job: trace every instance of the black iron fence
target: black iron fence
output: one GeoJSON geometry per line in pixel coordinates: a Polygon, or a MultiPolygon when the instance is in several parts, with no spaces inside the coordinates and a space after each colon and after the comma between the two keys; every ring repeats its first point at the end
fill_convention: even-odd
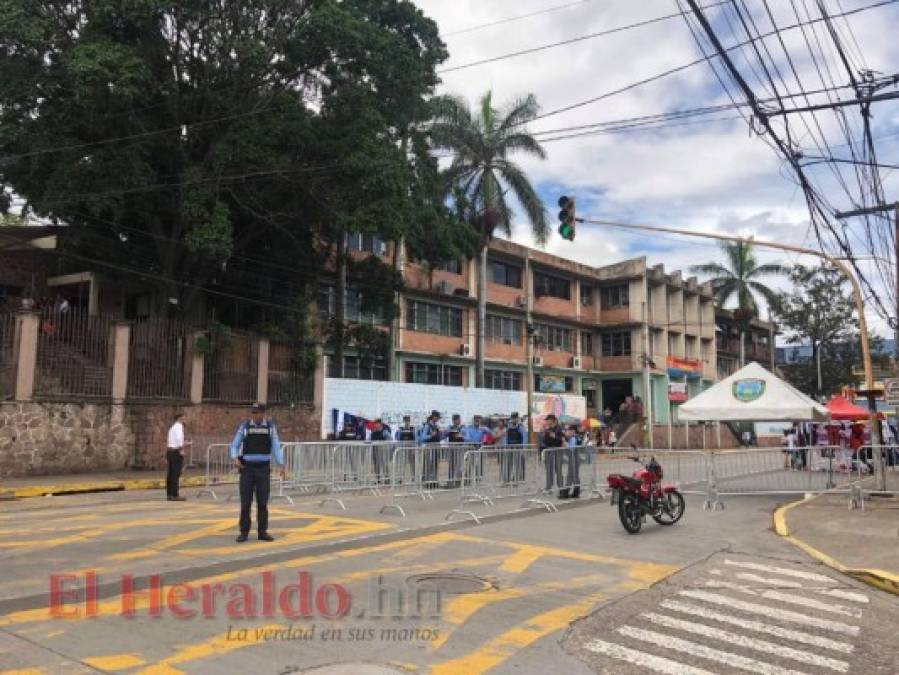
{"type": "Polygon", "coordinates": [[[10,312],[1,312],[0,317],[0,401],[13,397],[15,386],[15,334],[16,326],[15,315],[10,312]]]}
{"type": "Polygon", "coordinates": [[[130,334],[127,397],[131,399],[156,399],[185,400],[189,397],[190,375],[190,340],[193,332],[188,325],[176,320],[157,317],[141,319],[132,324],[130,334]]]}
{"type": "Polygon", "coordinates": [[[90,316],[87,311],[71,309],[65,312],[55,311],[45,311],[40,315],[38,336],[34,394],[40,397],[53,397],[73,395],[85,397],[106,398],[111,397],[112,377],[112,360],[113,320],[104,316],[90,316]]]}
{"type": "Polygon", "coordinates": [[[312,403],[314,396],[314,375],[305,363],[305,352],[302,345],[289,343],[271,342],[269,351],[268,372],[268,402],[273,404],[312,403]]]}
{"type": "Polygon", "coordinates": [[[203,341],[202,350],[205,354],[204,369],[203,400],[239,403],[255,401],[257,394],[258,342],[255,336],[241,332],[223,329],[210,331],[203,341]]]}

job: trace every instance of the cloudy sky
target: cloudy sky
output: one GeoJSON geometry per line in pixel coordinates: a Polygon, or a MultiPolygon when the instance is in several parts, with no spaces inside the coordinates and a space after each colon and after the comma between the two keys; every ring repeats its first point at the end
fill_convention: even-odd
{"type": "MultiPolygon", "coordinates": [[[[546,143],[547,161],[521,160],[555,220],[556,201],[561,193],[575,193],[579,216],[743,235],[816,247],[805,201],[789,168],[735,110],[727,110],[666,128],[586,136],[546,143]]],[[[675,14],[673,18],[530,54],[443,72],[442,92],[458,94],[472,101],[489,89],[500,104],[527,93],[535,93],[544,113],[605,94],[702,57],[675,0],[430,0],[414,0],[440,26],[451,55],[444,68],[452,69],[493,57],[675,14]],[[562,9],[474,30],[478,26],[565,5],[562,9]]],[[[731,102],[708,64],[704,62],[600,101],[535,121],[529,129],[540,132],[731,102]]],[[[550,252],[598,266],[643,255],[671,270],[719,258],[713,242],[669,236],[630,234],[596,226],[579,226],[575,245],[554,236],[546,247],[550,252]]],[[[775,34],[758,46],[784,79],[779,94],[798,92],[794,71],[806,90],[848,83],[848,75],[828,41],[823,23],[782,32],[783,46],[775,34]],[[804,37],[823,46],[817,62],[813,60],[804,37]]],[[[886,74],[899,73],[899,45],[888,28],[899,20],[899,3],[886,4],[834,21],[846,45],[853,69],[866,68],[886,74]]],[[[807,157],[822,155],[814,141],[829,140],[831,156],[849,157],[836,114],[791,116],[791,139],[807,157]]],[[[879,162],[899,164],[899,107],[888,101],[875,106],[874,134],[879,162]]],[[[726,47],[747,40],[729,1],[704,0],[711,21],[726,47]]],[[[760,62],[748,46],[733,52],[736,63],[761,98],[774,94],[760,62]]],[[[827,164],[810,170],[823,194],[836,209],[852,209],[852,202],[827,164]]],[[[763,0],[739,0],[736,4],[750,8],[757,32],[768,33],[772,27],[763,0]]],[[[798,23],[790,0],[767,0],[775,21],[780,28],[798,23]]],[[[876,4],[878,0],[824,0],[833,15],[876,4]]],[[[883,171],[886,199],[899,199],[899,172],[883,171]]],[[[527,224],[518,218],[513,239],[531,244],[527,224]]],[[[796,255],[759,252],[764,261],[796,262],[796,255]]],[[[818,19],[812,0],[794,0],[803,21],[807,6],[818,19]]],[[[858,108],[846,108],[848,123],[859,132],[858,108]]],[[[878,332],[886,332],[886,323],[867,313],[878,332]]],[[[852,193],[854,167],[842,165],[852,193]]],[[[803,106],[807,101],[797,97],[786,102],[803,106]]],[[[823,94],[809,98],[810,104],[824,101],[823,94]]],[[[849,89],[840,96],[852,99],[849,89]]]]}

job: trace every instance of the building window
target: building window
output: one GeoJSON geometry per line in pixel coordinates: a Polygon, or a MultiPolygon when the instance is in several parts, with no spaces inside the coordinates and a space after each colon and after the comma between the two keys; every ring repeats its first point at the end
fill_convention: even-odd
{"type": "Polygon", "coordinates": [[[602,309],[615,309],[629,307],[629,284],[618,284],[620,285],[601,287],[601,305],[602,309]]]}
{"type": "Polygon", "coordinates": [[[522,272],[521,267],[502,262],[494,261],[489,261],[490,273],[489,279],[494,283],[515,288],[521,288],[522,284],[522,272]]]}
{"type": "MultiPolygon", "coordinates": [[[[348,287],[345,294],[344,317],[346,322],[359,324],[382,325],[384,320],[380,312],[376,313],[366,313],[362,311],[362,292],[348,287]]],[[[336,317],[336,288],[332,285],[320,285],[317,302],[320,316],[324,321],[336,317]]]]}
{"type": "Polygon", "coordinates": [[[712,344],[711,340],[702,340],[701,345],[702,354],[702,358],[703,362],[711,364],[712,360],[712,344]]]}
{"type": "Polygon", "coordinates": [[[406,382],[411,383],[452,386],[463,386],[462,367],[449,365],[414,362],[405,362],[406,382]]]}
{"type": "Polygon", "coordinates": [[[485,334],[487,339],[494,342],[502,342],[506,344],[522,344],[522,322],[514,319],[488,314],[486,318],[486,323],[485,334]]]}
{"type": "Polygon", "coordinates": [[[520,391],[522,383],[522,373],[514,371],[485,370],[485,388],[499,390],[520,391]]]}
{"type": "Polygon", "coordinates": [[[536,272],[534,275],[535,296],[540,297],[554,297],[569,300],[571,290],[570,288],[571,284],[569,280],[547,274],[536,272]]]}
{"type": "Polygon", "coordinates": [[[458,275],[462,274],[462,262],[458,259],[453,259],[439,263],[436,267],[436,269],[442,271],[458,275]]]}
{"type": "Polygon", "coordinates": [[[585,332],[581,332],[581,351],[582,355],[587,356],[594,356],[593,343],[593,334],[590,332],[583,331],[585,332]]]}
{"type": "Polygon", "coordinates": [[[685,337],[685,357],[689,359],[694,359],[698,357],[697,350],[697,338],[689,336],[685,337]]]}
{"type": "Polygon", "coordinates": [[[463,337],[463,313],[461,309],[411,300],[408,300],[407,307],[406,327],[410,330],[447,336],[463,337]]]}
{"type": "Polygon", "coordinates": [[[618,331],[616,332],[608,332],[602,334],[602,356],[606,357],[625,356],[631,355],[631,331],[618,331]]]}
{"type": "Polygon", "coordinates": [[[679,344],[679,334],[669,333],[668,338],[668,351],[669,355],[676,356],[680,356],[681,352],[679,344]]]}
{"type": "MultiPolygon", "coordinates": [[[[387,374],[386,361],[382,358],[371,359],[350,355],[344,356],[344,368],[342,377],[350,379],[387,381],[387,374]]],[[[333,357],[329,361],[329,377],[340,377],[337,367],[337,363],[333,357]]]]}
{"type": "Polygon", "coordinates": [[[348,233],[346,236],[346,247],[347,251],[358,251],[371,253],[377,255],[385,255],[387,251],[386,243],[376,235],[357,233],[348,233]]]}
{"type": "Polygon", "coordinates": [[[593,288],[591,284],[580,283],[580,303],[582,307],[588,307],[593,306],[594,302],[593,292],[593,288]]]}
{"type": "Polygon", "coordinates": [[[573,330],[544,324],[535,324],[535,333],[539,338],[541,344],[551,351],[556,351],[573,352],[573,330]]]}

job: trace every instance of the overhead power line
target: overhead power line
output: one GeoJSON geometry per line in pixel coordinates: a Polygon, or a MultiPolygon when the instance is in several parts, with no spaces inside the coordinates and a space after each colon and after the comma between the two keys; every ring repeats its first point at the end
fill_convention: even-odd
{"type": "Polygon", "coordinates": [[[593,0],[576,0],[578,1],[569,3],[510,17],[505,18],[474,26],[441,34],[443,38],[450,37],[469,33],[537,16],[547,14],[585,4],[593,0]]]}

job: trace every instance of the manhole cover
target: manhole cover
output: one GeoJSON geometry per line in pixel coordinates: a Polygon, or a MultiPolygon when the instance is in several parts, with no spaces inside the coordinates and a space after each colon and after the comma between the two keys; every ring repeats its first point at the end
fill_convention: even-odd
{"type": "Polygon", "coordinates": [[[483,592],[495,588],[495,584],[489,580],[472,575],[448,573],[433,573],[412,576],[408,578],[408,582],[415,584],[419,587],[428,590],[438,591],[449,594],[463,594],[483,592]]]}

